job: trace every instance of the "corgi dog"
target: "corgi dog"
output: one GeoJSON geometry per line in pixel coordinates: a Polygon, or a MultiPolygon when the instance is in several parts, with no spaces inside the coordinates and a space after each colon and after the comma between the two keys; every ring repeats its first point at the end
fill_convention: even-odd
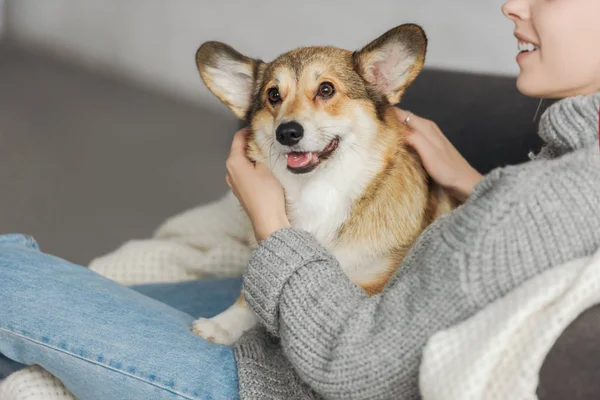
{"type": "MultiPolygon", "coordinates": [[[[397,119],[393,108],[422,69],[425,59],[427,39],[422,27],[407,23],[390,30],[357,52],[331,47],[307,47],[290,51],[269,62],[246,57],[224,43],[207,41],[197,50],[196,59],[199,72],[208,89],[233,111],[236,116],[247,121],[250,128],[247,155],[251,160],[264,162],[284,186],[288,218],[292,226],[309,232],[335,256],[346,275],[370,296],[381,292],[415,240],[434,219],[457,206],[454,199],[428,176],[417,154],[406,142],[407,126],[397,119]]],[[[258,322],[241,295],[229,309],[211,319],[199,319],[190,327],[193,332],[212,342],[230,345],[258,322]]],[[[253,238],[251,228],[247,234],[253,238]]]]}

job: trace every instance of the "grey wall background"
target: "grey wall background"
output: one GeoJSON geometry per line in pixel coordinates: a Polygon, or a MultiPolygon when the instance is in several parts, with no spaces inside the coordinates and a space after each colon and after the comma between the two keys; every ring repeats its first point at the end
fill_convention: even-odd
{"type": "Polygon", "coordinates": [[[4,20],[5,16],[4,8],[5,10],[5,2],[4,0],[0,0],[0,36],[1,38],[4,32],[5,26],[4,20]]]}
{"type": "Polygon", "coordinates": [[[202,85],[195,68],[193,56],[200,43],[209,40],[222,40],[246,54],[268,60],[289,49],[307,45],[332,45],[352,49],[360,47],[390,28],[405,22],[419,23],[426,29],[430,42],[426,66],[454,70],[516,75],[516,39],[512,36],[513,26],[501,13],[502,0],[360,0],[313,0],[291,1],[265,0],[256,1],[158,0],[8,0],[8,29],[13,36],[31,45],[46,48],[76,60],[90,68],[99,70],[196,102],[204,103],[212,107],[222,107],[202,85]]]}

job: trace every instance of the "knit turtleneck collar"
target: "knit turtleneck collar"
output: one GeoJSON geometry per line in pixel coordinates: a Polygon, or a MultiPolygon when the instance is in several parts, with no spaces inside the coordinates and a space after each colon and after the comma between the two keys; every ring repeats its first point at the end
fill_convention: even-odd
{"type": "Polygon", "coordinates": [[[546,144],[537,155],[530,154],[530,159],[549,158],[554,158],[576,150],[598,144],[599,126],[600,92],[593,94],[576,96],[563,99],[555,103],[546,110],[541,118],[539,126],[539,135],[546,144]]]}

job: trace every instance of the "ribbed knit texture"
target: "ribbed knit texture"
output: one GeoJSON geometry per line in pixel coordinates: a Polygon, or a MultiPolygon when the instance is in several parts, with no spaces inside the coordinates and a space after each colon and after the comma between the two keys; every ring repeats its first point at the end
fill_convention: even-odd
{"type": "Polygon", "coordinates": [[[476,185],[470,198],[464,205],[438,219],[423,232],[381,295],[368,297],[342,273],[335,259],[308,233],[292,228],[281,230],[269,237],[253,255],[244,281],[246,300],[259,317],[262,326],[246,333],[236,346],[241,398],[246,399],[414,399],[419,398],[418,373],[423,347],[431,335],[466,319],[491,302],[501,297],[531,277],[550,268],[593,253],[600,245],[600,154],[598,146],[598,112],[600,98],[600,93],[561,100],[546,110],[540,122],[539,133],[546,145],[529,163],[495,169],[476,185]]]}

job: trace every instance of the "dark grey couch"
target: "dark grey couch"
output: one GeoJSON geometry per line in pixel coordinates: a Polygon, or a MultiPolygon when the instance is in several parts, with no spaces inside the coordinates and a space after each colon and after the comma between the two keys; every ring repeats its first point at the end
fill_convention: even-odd
{"type": "MultiPolygon", "coordinates": [[[[223,106],[221,113],[191,105],[84,72],[70,65],[31,53],[12,45],[4,44],[0,49],[0,233],[16,231],[32,234],[44,250],[85,265],[92,258],[112,250],[121,243],[132,238],[147,237],[163,219],[180,211],[216,198],[225,192],[223,165],[231,137],[239,124],[223,106]]],[[[541,147],[533,120],[538,102],[518,94],[513,78],[426,70],[408,90],[401,106],[436,122],[471,164],[484,174],[496,166],[526,162],[528,152],[541,147]]],[[[548,356],[540,375],[539,398],[545,400],[599,399],[600,394],[600,310],[597,306],[577,319],[561,337],[548,356]]]]}

